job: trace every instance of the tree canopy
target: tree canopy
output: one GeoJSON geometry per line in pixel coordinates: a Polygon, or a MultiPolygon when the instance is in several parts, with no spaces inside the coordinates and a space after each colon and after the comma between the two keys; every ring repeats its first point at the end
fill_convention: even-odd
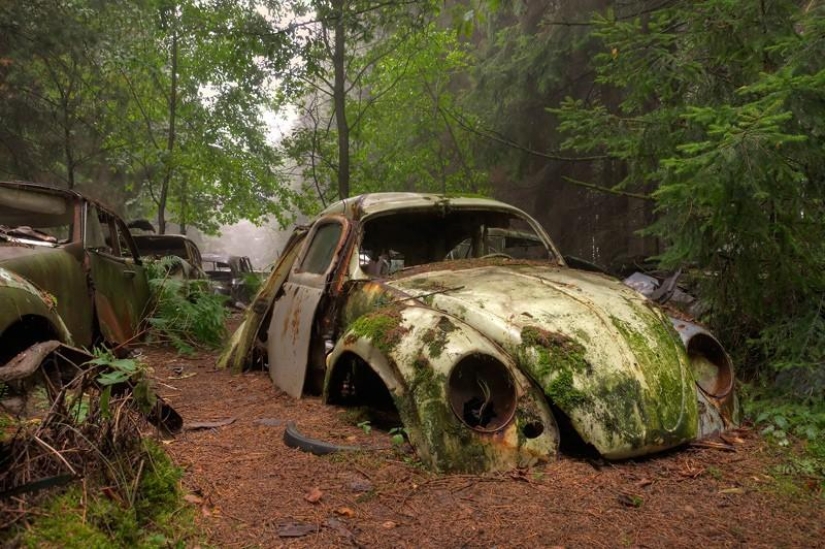
{"type": "Polygon", "coordinates": [[[293,196],[278,168],[280,160],[268,138],[262,112],[276,104],[266,59],[272,47],[271,41],[259,39],[260,30],[269,26],[254,2],[141,0],[137,2],[117,3],[89,0],[39,0],[24,3],[3,2],[0,7],[3,40],[0,48],[5,85],[0,90],[2,117],[0,168],[5,177],[39,180],[85,189],[112,202],[128,202],[134,215],[155,211],[162,231],[170,211],[183,228],[190,224],[209,231],[240,218],[259,220],[269,215],[288,219],[293,196]]]}

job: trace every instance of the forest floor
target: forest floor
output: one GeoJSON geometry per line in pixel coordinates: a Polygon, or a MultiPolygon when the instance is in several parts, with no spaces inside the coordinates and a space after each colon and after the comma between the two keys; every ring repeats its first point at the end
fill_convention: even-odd
{"type": "Polygon", "coordinates": [[[825,547],[825,498],[816,483],[782,474],[788,454],[777,451],[746,426],[734,433],[732,449],[689,447],[647,459],[610,463],[566,457],[526,470],[486,475],[436,475],[422,468],[408,445],[392,445],[390,433],[361,424],[353,412],[322,404],[317,397],[295,400],[274,387],[265,371],[234,375],[215,368],[216,353],[184,357],[165,347],[144,347],[141,351],[147,363],[154,368],[160,393],[183,417],[187,428],[173,439],[164,441],[166,450],[185,471],[186,501],[201,508],[198,517],[208,545],[225,548],[256,547],[371,547],[379,548],[460,547],[825,547]],[[282,439],[286,421],[296,421],[302,433],[329,441],[375,448],[369,451],[317,456],[286,447],[282,439]]]}

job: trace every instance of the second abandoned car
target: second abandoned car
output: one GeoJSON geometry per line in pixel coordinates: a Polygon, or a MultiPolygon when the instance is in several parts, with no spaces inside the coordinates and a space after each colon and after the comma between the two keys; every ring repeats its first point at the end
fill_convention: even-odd
{"type": "Polygon", "coordinates": [[[203,269],[201,252],[195,243],[185,235],[177,234],[133,234],[133,238],[138,248],[140,255],[146,259],[153,261],[170,257],[179,259],[180,261],[170,265],[169,275],[175,277],[187,280],[205,280],[207,277],[203,269]]]}
{"type": "Polygon", "coordinates": [[[49,341],[86,347],[102,341],[114,346],[127,342],[134,336],[145,314],[150,294],[145,272],[129,230],[117,215],[100,204],[72,191],[19,182],[0,182],[0,368],[18,354],[37,344],[49,341]]]}
{"type": "Polygon", "coordinates": [[[203,254],[203,263],[204,271],[209,278],[215,292],[221,295],[227,296],[232,304],[248,304],[260,282],[260,275],[254,271],[249,257],[232,255],[212,254],[203,254]]]}
{"type": "Polygon", "coordinates": [[[645,297],[606,275],[569,268],[540,225],[520,210],[494,200],[400,193],[359,196],[328,206],[310,226],[297,228],[221,359],[223,364],[238,370],[255,362],[267,365],[275,385],[297,398],[307,391],[322,393],[327,402],[395,410],[420,457],[435,469],[473,471],[510,469],[556,455],[560,440],[583,443],[609,459],[627,458],[664,450],[723,431],[735,423],[737,413],[732,362],[717,340],[701,326],[672,318],[645,297]]]}

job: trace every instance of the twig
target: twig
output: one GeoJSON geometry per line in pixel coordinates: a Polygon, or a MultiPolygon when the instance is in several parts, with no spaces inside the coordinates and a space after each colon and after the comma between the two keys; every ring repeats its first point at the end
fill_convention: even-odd
{"type": "Polygon", "coordinates": [[[33,437],[36,442],[50,451],[60,459],[64,464],[71,472],[74,476],[79,476],[76,470],[72,466],[62,455],[62,454],[55,449],[50,445],[43,440],[39,436],[35,435],[33,437]]]}

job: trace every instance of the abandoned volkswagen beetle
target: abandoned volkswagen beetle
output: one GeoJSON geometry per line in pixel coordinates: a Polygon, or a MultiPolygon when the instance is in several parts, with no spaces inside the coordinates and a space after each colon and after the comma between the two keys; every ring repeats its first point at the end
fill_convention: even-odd
{"type": "Polygon", "coordinates": [[[396,411],[414,448],[425,462],[440,471],[493,471],[528,465],[555,455],[562,439],[586,445],[608,459],[630,458],[667,449],[726,430],[737,420],[732,362],[717,340],[700,325],[672,318],[641,294],[606,275],[569,268],[541,226],[518,208],[489,199],[403,193],[382,193],[356,197],[328,206],[309,227],[298,227],[221,358],[221,364],[237,371],[257,362],[267,366],[275,385],[296,398],[307,392],[321,393],[328,403],[376,407],[396,411]]]}
{"type": "Polygon", "coordinates": [[[0,381],[7,381],[10,374],[7,366],[17,356],[19,363],[34,366],[41,353],[27,351],[44,348],[38,344],[50,342],[50,352],[56,349],[56,345],[71,344],[89,348],[102,341],[113,347],[127,342],[138,333],[150,296],[146,274],[129,231],[122,219],[101,204],[73,191],[22,182],[0,182],[0,381]]]}

